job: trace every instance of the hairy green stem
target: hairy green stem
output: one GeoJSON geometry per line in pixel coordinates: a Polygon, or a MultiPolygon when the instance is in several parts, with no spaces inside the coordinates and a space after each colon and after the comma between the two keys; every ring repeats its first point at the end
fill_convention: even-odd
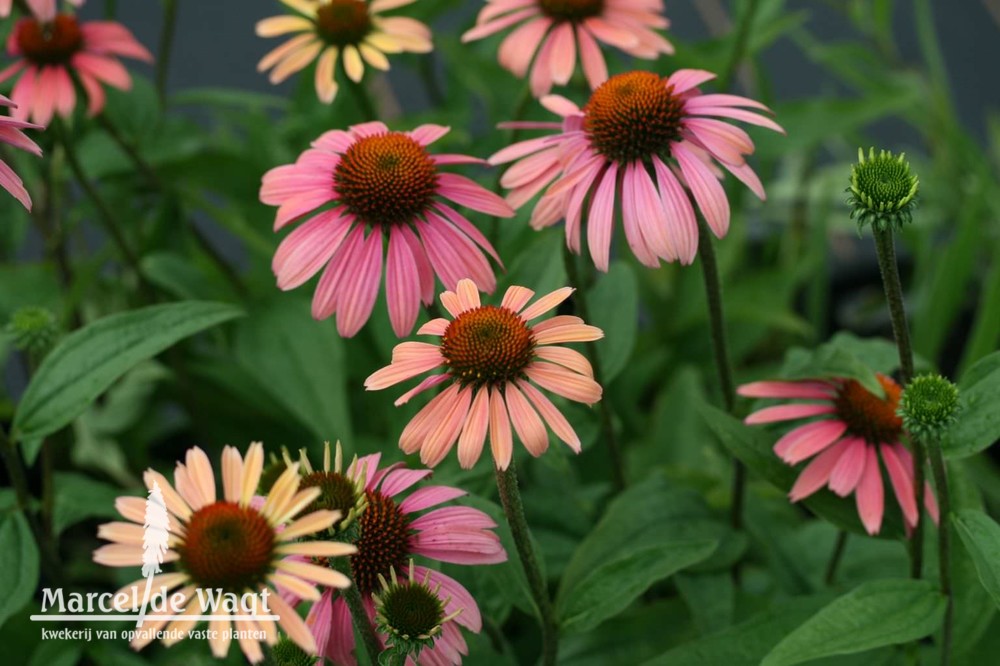
{"type": "Polygon", "coordinates": [[[832,585],[835,579],[836,573],[845,550],[848,534],[845,530],[840,530],[837,535],[833,550],[824,575],[824,583],[828,586],[832,585]]]}
{"type": "Polygon", "coordinates": [[[141,281],[143,280],[138,257],[127,241],[113,212],[87,177],[83,170],[72,141],[68,136],[65,128],[60,121],[53,124],[58,138],[64,149],[67,162],[79,185],[96,210],[98,220],[117,247],[125,261],[136,274],[141,281]]]}
{"type": "Polygon", "coordinates": [[[174,36],[176,28],[178,5],[177,0],[163,0],[163,19],[159,42],[159,50],[156,65],[156,88],[159,96],[161,107],[165,108],[167,103],[167,83],[170,61],[173,49],[174,36]]]}
{"type": "Polygon", "coordinates": [[[748,0],[745,10],[737,27],[733,48],[730,54],[728,62],[719,79],[719,85],[722,90],[727,90],[731,84],[745,58],[751,31],[759,6],[759,0],[748,0]]]}
{"type": "Polygon", "coordinates": [[[558,630],[552,603],[538,563],[525,517],[518,482],[515,464],[513,459],[506,470],[496,469],[496,480],[501,503],[533,597],[539,612],[542,637],[542,666],[552,666],[556,664],[558,649],[558,630]]]}
{"type": "MultiPolygon", "coordinates": [[[[723,307],[721,282],[711,232],[704,220],[699,216],[699,240],[698,253],[702,270],[710,321],[711,335],[716,367],[724,404],[726,411],[732,415],[735,405],[735,385],[728,347],[723,307]]],[[[734,529],[741,529],[743,522],[743,510],[746,482],[746,468],[740,460],[734,458],[732,489],[731,524],[734,529]]]]}
{"type": "Polygon", "coordinates": [[[352,580],[352,585],[340,591],[349,609],[354,627],[361,637],[364,648],[372,664],[380,664],[379,659],[382,649],[371,622],[365,609],[361,595],[354,581],[351,571],[349,558],[330,558],[331,567],[352,580]]]}
{"type": "MultiPolygon", "coordinates": [[[[612,480],[616,491],[621,492],[627,485],[624,456],[615,432],[611,405],[606,394],[599,403],[599,409],[602,434],[610,455],[612,480]]],[[[563,249],[564,264],[571,286],[575,287],[574,304],[578,314],[585,322],[591,323],[590,315],[586,292],[587,288],[579,274],[576,257],[565,243],[563,249]]],[[[593,368],[594,380],[606,390],[599,353],[595,345],[591,344],[586,346],[587,355],[593,368]]]]}
{"type": "Polygon", "coordinates": [[[942,666],[950,665],[953,628],[954,604],[951,576],[951,562],[950,495],[944,458],[938,441],[930,441],[929,445],[930,463],[937,492],[940,514],[940,522],[938,530],[938,548],[939,572],[941,591],[948,598],[942,633],[941,660],[942,666]]]}
{"type": "MultiPolygon", "coordinates": [[[[893,231],[888,227],[872,227],[878,261],[899,359],[901,383],[905,386],[914,377],[914,361],[903,297],[903,292],[897,264],[893,231]]],[[[926,452],[922,442],[917,438],[912,438],[914,465],[914,479],[918,512],[923,512],[924,497],[926,452]]],[[[918,520],[910,540],[911,577],[917,579],[922,578],[923,544],[923,520],[918,520]]]]}

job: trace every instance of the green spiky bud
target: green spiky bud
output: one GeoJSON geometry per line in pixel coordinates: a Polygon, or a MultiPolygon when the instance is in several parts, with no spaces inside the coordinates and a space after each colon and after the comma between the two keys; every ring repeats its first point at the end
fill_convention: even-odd
{"type": "Polygon", "coordinates": [[[431,647],[445,624],[455,618],[461,611],[447,614],[445,609],[450,600],[440,598],[440,585],[430,584],[430,570],[426,572],[422,581],[414,578],[414,565],[411,559],[409,566],[409,578],[398,577],[394,568],[390,569],[390,581],[379,575],[382,591],[374,596],[377,630],[386,635],[387,651],[383,654],[388,662],[392,655],[406,654],[415,660],[424,647],[431,647]]]}
{"type": "Polygon", "coordinates": [[[865,157],[863,149],[858,148],[859,161],[852,168],[850,182],[848,204],[852,206],[851,218],[857,221],[860,234],[865,225],[870,225],[876,230],[899,228],[911,221],[919,186],[919,178],[911,172],[904,153],[897,156],[883,149],[877,155],[873,147],[865,157]]]}
{"type": "Polygon", "coordinates": [[[28,306],[19,309],[13,314],[6,327],[6,332],[13,336],[13,344],[17,349],[37,356],[41,356],[48,352],[54,343],[59,333],[59,326],[55,316],[52,312],[45,308],[33,306],[28,306]]]}
{"type": "Polygon", "coordinates": [[[283,635],[276,644],[271,648],[273,660],[276,666],[312,666],[317,662],[317,657],[308,655],[300,646],[283,635]]]}
{"type": "Polygon", "coordinates": [[[938,374],[924,374],[913,379],[906,387],[901,397],[897,414],[903,419],[904,425],[909,432],[923,439],[939,440],[944,433],[956,420],[959,409],[959,391],[955,384],[938,374]]]}

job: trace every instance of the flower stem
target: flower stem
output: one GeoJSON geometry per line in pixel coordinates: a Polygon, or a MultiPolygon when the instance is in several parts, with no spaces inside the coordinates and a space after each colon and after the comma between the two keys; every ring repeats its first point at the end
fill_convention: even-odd
{"type": "MultiPolygon", "coordinates": [[[[698,251],[706,292],[715,362],[726,411],[732,414],[735,406],[735,388],[727,341],[723,308],[721,282],[711,232],[703,219],[699,215],[699,242],[698,251]]],[[[743,509],[746,481],[746,469],[741,461],[734,458],[732,489],[731,525],[735,529],[741,529],[743,520],[743,509]]]]}
{"type": "Polygon", "coordinates": [[[112,20],[116,18],[117,12],[117,0],[105,0],[105,6],[104,15],[105,19],[112,20]]]}
{"type": "Polygon", "coordinates": [[[944,618],[941,657],[942,666],[947,666],[950,662],[953,624],[954,606],[951,578],[950,517],[950,494],[945,463],[938,440],[929,442],[930,462],[936,488],[940,512],[940,522],[938,530],[939,572],[941,590],[947,599],[946,613],[944,618]]]}
{"type": "Polygon", "coordinates": [[[94,207],[97,213],[97,218],[118,248],[122,256],[141,281],[143,280],[138,257],[127,241],[115,216],[109,207],[86,176],[80,163],[73,144],[61,122],[54,123],[58,138],[64,149],[67,162],[79,185],[94,207]]]}
{"type": "Polygon", "coordinates": [[[166,93],[167,81],[169,73],[169,66],[172,50],[176,25],[178,4],[177,0],[163,0],[164,5],[163,16],[163,21],[160,34],[159,49],[156,66],[156,86],[160,101],[161,108],[165,108],[167,98],[166,93]]]}
{"type": "Polygon", "coordinates": [[[824,578],[824,583],[828,586],[833,584],[837,570],[842,559],[848,537],[848,533],[841,529],[838,533],[830,559],[828,563],[824,578]]]}
{"type": "MultiPolygon", "coordinates": [[[[872,226],[878,261],[899,358],[901,384],[906,385],[913,378],[914,372],[913,354],[904,305],[901,281],[898,270],[893,233],[892,228],[885,226],[872,226]]],[[[918,512],[923,510],[925,475],[924,463],[926,459],[926,452],[922,442],[917,438],[912,438],[914,461],[914,479],[918,512]]],[[[910,540],[911,577],[917,579],[922,577],[923,543],[923,520],[918,520],[910,540]]]]}
{"type": "Polygon", "coordinates": [[[745,57],[751,29],[754,22],[759,5],[758,0],[748,0],[736,33],[733,47],[726,67],[719,79],[719,85],[722,90],[726,90],[730,87],[732,80],[736,75],[745,57]]]}
{"type": "MultiPolygon", "coordinates": [[[[599,402],[599,408],[602,434],[610,455],[612,464],[611,472],[615,490],[619,492],[627,486],[624,457],[614,429],[611,406],[606,396],[599,402]]],[[[563,249],[564,262],[568,278],[572,286],[576,288],[573,301],[578,314],[584,321],[591,323],[585,285],[579,274],[576,257],[565,243],[563,249]]],[[[605,387],[599,353],[595,345],[586,345],[586,351],[594,372],[594,380],[603,387],[605,387]]]]}
{"type": "Polygon", "coordinates": [[[378,114],[373,101],[366,87],[360,82],[356,82],[348,76],[347,79],[351,92],[365,121],[372,121],[377,120],[378,114]]]}
{"type": "Polygon", "coordinates": [[[359,590],[354,582],[350,566],[350,560],[346,558],[330,558],[331,567],[352,579],[352,585],[340,591],[349,609],[354,627],[360,635],[371,664],[380,664],[379,659],[382,649],[366,610],[359,590]]]}
{"type": "Polygon", "coordinates": [[[533,597],[539,611],[542,635],[542,666],[555,666],[558,649],[558,631],[553,608],[546,585],[541,573],[531,540],[529,529],[525,517],[518,485],[518,479],[515,464],[513,459],[506,470],[496,469],[496,477],[499,496],[533,597]]]}

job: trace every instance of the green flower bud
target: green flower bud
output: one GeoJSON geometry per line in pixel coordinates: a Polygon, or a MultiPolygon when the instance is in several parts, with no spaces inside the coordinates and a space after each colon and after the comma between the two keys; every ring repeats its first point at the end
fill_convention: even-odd
{"type": "Polygon", "coordinates": [[[45,308],[33,306],[27,306],[16,311],[12,316],[6,327],[6,332],[13,336],[13,344],[19,350],[38,356],[44,355],[53,345],[59,333],[59,326],[54,314],[45,308]]]}
{"type": "Polygon", "coordinates": [[[285,636],[281,636],[279,640],[271,649],[274,662],[277,666],[312,666],[317,662],[317,657],[308,655],[300,646],[289,639],[285,636]]]}
{"type": "Polygon", "coordinates": [[[919,178],[912,173],[903,153],[897,157],[885,149],[876,155],[874,148],[870,149],[868,156],[859,148],[859,162],[852,167],[850,182],[848,204],[852,206],[851,218],[857,220],[859,233],[867,223],[875,229],[901,228],[903,224],[911,221],[919,185],[919,178]]]}
{"type": "Polygon", "coordinates": [[[938,440],[955,421],[959,408],[959,389],[951,382],[942,376],[934,374],[924,374],[913,379],[906,387],[901,397],[898,415],[902,418],[905,428],[911,433],[921,438],[938,440]]]}
{"type": "Polygon", "coordinates": [[[392,654],[407,654],[415,660],[422,648],[433,646],[436,637],[441,633],[443,625],[456,617],[460,611],[446,615],[445,607],[450,600],[439,597],[440,585],[431,586],[429,579],[430,571],[426,573],[423,580],[419,581],[414,578],[414,565],[411,559],[408,579],[398,578],[394,568],[390,569],[390,581],[379,575],[382,591],[374,596],[377,630],[387,636],[387,653],[392,654]]]}

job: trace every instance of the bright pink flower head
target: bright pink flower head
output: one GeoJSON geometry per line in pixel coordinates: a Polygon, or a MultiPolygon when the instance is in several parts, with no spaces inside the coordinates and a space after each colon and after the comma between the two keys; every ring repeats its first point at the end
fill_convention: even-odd
{"type": "Polygon", "coordinates": [[[745,131],[722,120],[732,119],[783,131],[777,124],[760,113],[769,109],[754,100],[728,94],[703,94],[696,87],[715,76],[702,70],[679,70],[666,79],[650,72],[634,71],[612,77],[594,91],[583,110],[559,95],[545,96],[540,103],[563,119],[562,123],[510,123],[506,126],[558,130],[560,134],[519,142],[491,156],[492,165],[519,160],[504,173],[500,184],[511,190],[506,200],[517,208],[545,189],[530,218],[533,228],[543,228],[565,219],[567,244],[575,252],[580,253],[581,218],[587,221],[587,242],[597,268],[607,272],[616,210],[620,209],[627,241],[634,255],[646,266],[657,267],[661,259],[691,264],[697,252],[699,231],[691,196],[716,237],[723,237],[729,229],[730,209],[716,163],[729,171],[763,200],[764,188],[744,157],[754,152],[754,144],[745,131]]]}
{"type": "Polygon", "coordinates": [[[515,213],[504,200],[466,177],[439,170],[444,165],[483,163],[475,158],[452,154],[430,154],[426,147],[449,132],[447,127],[425,124],[410,132],[390,132],[382,122],[370,122],[324,133],[294,164],[276,167],[264,175],[259,199],[265,204],[279,206],[274,226],[276,231],[293,222],[303,222],[280,245],[271,264],[280,289],[289,290],[304,284],[325,266],[313,299],[312,315],[322,320],[336,313],[338,332],[347,338],[356,334],[370,317],[381,283],[384,257],[387,305],[394,332],[401,337],[411,332],[421,305],[433,302],[436,274],[447,288],[454,289],[460,279],[471,277],[491,293],[495,288],[495,275],[484,251],[501,264],[496,251],[480,231],[444,200],[490,215],[508,217],[515,213]]]}
{"type": "MultiPolygon", "coordinates": [[[[316,479],[317,472],[310,473],[304,482],[324,488],[339,489],[354,487],[354,479],[362,475],[367,505],[356,519],[357,538],[353,541],[358,550],[351,558],[352,577],[361,595],[370,619],[374,624],[375,612],[372,594],[382,591],[378,576],[389,579],[392,569],[398,575],[407,575],[411,558],[416,556],[461,565],[483,565],[504,562],[508,557],[495,532],[496,523],[481,510],[459,505],[438,506],[468,494],[463,490],[446,486],[424,486],[403,497],[403,493],[432,474],[430,469],[408,470],[400,463],[379,469],[380,454],[373,454],[354,461],[344,475],[326,470],[322,479],[316,479]]],[[[430,585],[441,585],[441,597],[451,597],[444,610],[449,614],[462,610],[453,622],[447,623],[434,647],[421,651],[420,664],[461,664],[461,654],[467,654],[466,644],[456,624],[477,633],[481,630],[482,620],[478,605],[461,583],[439,572],[418,565],[413,571],[418,581],[429,575],[430,585]]],[[[326,589],[310,609],[306,621],[316,639],[319,653],[338,666],[353,666],[355,645],[351,617],[346,603],[336,588],[326,589]]],[[[290,589],[284,589],[281,594],[293,605],[303,599],[290,589]]],[[[350,497],[344,504],[355,504],[350,497]]],[[[326,493],[333,497],[344,493],[326,493]]]]}
{"type": "MultiPolygon", "coordinates": [[[[860,518],[869,535],[880,531],[884,513],[884,495],[880,459],[887,472],[908,530],[916,526],[919,519],[914,482],[914,464],[911,454],[902,443],[903,423],[896,413],[902,389],[891,378],[878,374],[878,380],[886,394],[885,398],[877,397],[855,380],[838,378],[806,381],[767,381],[745,384],[738,389],[739,394],[748,397],[804,400],[808,401],[764,408],[749,415],[744,421],[751,425],[819,417],[788,432],[774,445],[774,452],[786,463],[794,465],[812,458],[789,493],[793,503],[806,498],[825,486],[841,497],[854,493],[860,518]]],[[[938,506],[929,484],[925,489],[925,506],[936,523],[938,519],[938,506]]]]}
{"type": "Polygon", "coordinates": [[[88,113],[95,115],[104,108],[105,98],[102,83],[124,90],[131,88],[131,77],[117,57],[125,57],[151,62],[153,57],[122,24],[109,21],[93,21],[81,23],[71,14],[56,14],[50,22],[32,17],[20,18],[8,38],[7,52],[19,60],[0,72],[0,83],[20,73],[11,95],[18,107],[14,114],[17,119],[31,119],[42,126],[48,125],[55,113],[65,118],[73,113],[76,103],[75,76],[88,96],[88,113]]]}
{"type": "Polygon", "coordinates": [[[591,364],[581,353],[558,344],[602,339],[603,331],[574,316],[558,315],[532,325],[531,321],[555,308],[573,293],[572,287],[561,288],[527,305],[535,292],[520,286],[509,287],[500,306],[482,305],[478,289],[471,280],[462,280],[455,291],[443,292],[440,300],[453,319],[437,318],[424,325],[417,334],[440,336],[440,344],[405,342],[395,346],[391,364],[369,376],[365,383],[367,390],[381,390],[440,367],[445,371],[427,378],[395,402],[397,406],[426,389],[448,381],[448,387],[428,403],[403,430],[399,444],[406,453],[420,452],[423,464],[437,466],[458,440],[458,459],[462,468],[471,468],[479,458],[488,432],[495,466],[506,470],[513,454],[511,424],[528,452],[537,457],[547,449],[550,440],[545,424],[576,453],[580,451],[580,440],[564,416],[535,385],[574,401],[592,405],[602,398],[602,388],[594,379],[591,364]]]}
{"type": "MultiPolygon", "coordinates": [[[[58,0],[26,0],[26,3],[31,12],[40,20],[44,22],[51,21],[55,16],[57,12],[58,0]]],[[[0,0],[0,19],[10,15],[15,0],[0,0]]],[[[66,0],[75,7],[83,6],[84,0],[66,0]]]]}
{"type": "MultiPolygon", "coordinates": [[[[331,558],[353,555],[357,550],[349,544],[323,540],[300,541],[301,537],[324,534],[342,515],[336,511],[311,509],[322,492],[318,487],[303,487],[297,464],[288,468],[274,483],[265,497],[255,496],[264,466],[264,451],[260,443],[251,444],[244,458],[234,447],[226,446],[221,457],[221,489],[218,485],[209,457],[198,446],[188,450],[184,462],[176,465],[173,484],[157,471],[148,470],[143,478],[151,497],[119,497],[114,506],[126,520],[100,525],[98,537],[112,542],[93,551],[94,562],[110,567],[143,568],[144,575],[160,572],[147,557],[149,548],[158,546],[148,530],[155,523],[162,535],[159,546],[165,547],[160,563],[178,562],[178,569],[152,577],[152,584],[139,580],[118,591],[141,603],[145,588],[168,595],[175,608],[185,608],[181,616],[148,618],[130,645],[137,650],[149,644],[161,629],[164,644],[170,646],[185,638],[200,620],[191,615],[227,616],[226,607],[207,608],[198,590],[220,590],[238,595],[268,591],[267,604],[283,632],[309,654],[316,654],[318,647],[310,629],[290,605],[275,590],[293,588],[303,596],[319,599],[318,585],[333,589],[350,586],[348,578],[326,566],[290,559],[296,556],[331,558]],[[153,503],[165,508],[159,522],[149,510],[153,503]]],[[[274,621],[217,617],[210,621],[209,647],[216,658],[225,658],[230,649],[233,627],[244,636],[237,639],[241,650],[252,664],[265,658],[259,641],[252,636],[262,631],[270,645],[278,639],[274,621]]]]}
{"type": "MultiPolygon", "coordinates": [[[[32,153],[41,157],[42,152],[38,145],[22,133],[24,129],[42,129],[39,125],[5,116],[0,116],[0,142],[32,153]]],[[[0,185],[19,201],[24,207],[30,211],[32,207],[31,199],[21,179],[8,164],[0,159],[0,185]]],[[[0,94],[0,106],[14,106],[13,102],[0,94]]]]}
{"type": "Polygon", "coordinates": [[[296,13],[262,19],[255,28],[259,37],[292,36],[282,44],[264,56],[257,66],[259,71],[271,70],[269,77],[271,83],[278,84],[315,61],[314,82],[319,100],[331,103],[337,93],[336,71],[338,58],[347,77],[354,82],[362,81],[366,64],[378,70],[388,70],[390,66],[387,55],[403,52],[426,53],[432,51],[431,30],[423,23],[406,16],[380,16],[383,12],[410,5],[414,0],[280,0],[296,13]]]}
{"type": "Polygon", "coordinates": [[[548,93],[554,84],[567,85],[574,72],[578,55],[590,88],[596,88],[608,78],[607,66],[598,42],[616,47],[634,57],[655,60],[662,54],[673,54],[673,46],[656,31],[668,28],[669,22],[663,15],[662,0],[490,0],[479,14],[476,27],[463,34],[462,42],[477,40],[513,26],[518,25],[500,44],[498,58],[500,64],[519,78],[524,78],[531,67],[530,84],[533,95],[539,97],[548,93]]]}

